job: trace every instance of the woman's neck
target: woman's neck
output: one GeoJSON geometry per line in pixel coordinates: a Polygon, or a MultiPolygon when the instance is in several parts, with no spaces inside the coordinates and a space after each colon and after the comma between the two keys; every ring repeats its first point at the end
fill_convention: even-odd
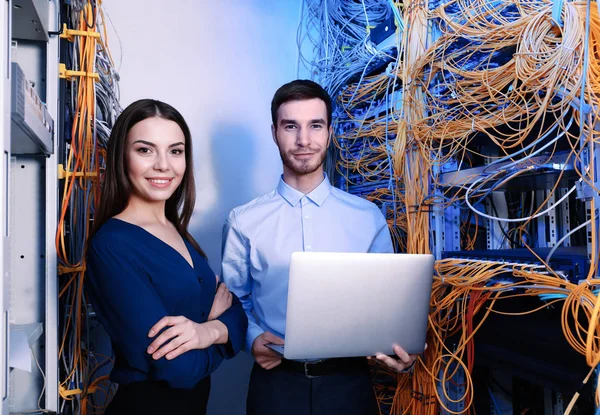
{"type": "Polygon", "coordinates": [[[126,208],[115,217],[141,226],[154,224],[165,225],[170,224],[165,214],[165,201],[153,202],[148,202],[147,200],[143,200],[133,194],[130,198],[126,208]]]}

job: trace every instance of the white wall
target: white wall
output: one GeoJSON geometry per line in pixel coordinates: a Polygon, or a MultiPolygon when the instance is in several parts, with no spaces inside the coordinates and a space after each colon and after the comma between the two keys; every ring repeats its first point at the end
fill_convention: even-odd
{"type": "MultiPolygon", "coordinates": [[[[195,169],[198,196],[191,231],[208,255],[214,271],[220,270],[220,250],[222,226],[230,209],[272,189],[276,184],[282,168],[279,156],[270,134],[270,101],[277,87],[295,78],[296,58],[296,28],[298,23],[300,0],[183,0],[175,2],[160,0],[103,0],[104,8],[116,29],[121,45],[113,30],[109,30],[109,45],[116,64],[122,59],[120,70],[121,102],[125,106],[137,99],[149,97],[165,101],[178,109],[188,121],[194,140],[195,169]]],[[[209,413],[234,415],[243,413],[251,359],[243,353],[235,359],[224,364],[214,376],[209,413]]]]}

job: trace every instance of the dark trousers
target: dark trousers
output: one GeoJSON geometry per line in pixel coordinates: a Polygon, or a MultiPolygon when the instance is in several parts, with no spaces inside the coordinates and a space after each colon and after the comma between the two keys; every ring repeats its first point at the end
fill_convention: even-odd
{"type": "Polygon", "coordinates": [[[307,378],[303,373],[291,372],[277,367],[268,371],[263,369],[255,362],[251,375],[247,401],[247,415],[375,415],[379,413],[370,373],[366,359],[364,367],[349,371],[335,372],[324,376],[313,378],[307,378]]]}
{"type": "Polygon", "coordinates": [[[125,385],[120,385],[116,394],[103,415],[167,415],[171,414],[184,415],[205,415],[210,389],[210,376],[199,382],[193,389],[177,389],[171,388],[164,382],[153,382],[149,381],[137,382],[125,385]]]}

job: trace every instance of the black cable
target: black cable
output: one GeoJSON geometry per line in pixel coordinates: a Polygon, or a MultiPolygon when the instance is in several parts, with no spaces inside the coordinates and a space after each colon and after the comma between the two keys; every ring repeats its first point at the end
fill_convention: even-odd
{"type": "Polygon", "coordinates": [[[88,19],[85,6],[83,9],[84,20],[86,24],[87,27],[91,29],[95,26],[96,22],[96,14],[95,10],[96,8],[95,1],[91,1],[92,13],[92,22],[91,26],[88,22],[88,19]]]}
{"type": "MultiPolygon", "coordinates": [[[[511,248],[520,247],[521,247],[520,243],[518,243],[511,238],[504,229],[504,228],[500,222],[499,227],[506,238],[511,244],[511,248]]],[[[493,196],[490,200],[491,205],[493,210],[496,217],[500,217],[499,216],[498,212],[493,201],[493,196]]]]}

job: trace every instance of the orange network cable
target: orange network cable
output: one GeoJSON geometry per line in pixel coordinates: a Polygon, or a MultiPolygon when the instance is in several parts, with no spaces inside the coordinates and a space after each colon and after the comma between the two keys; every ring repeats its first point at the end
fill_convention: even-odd
{"type": "MultiPolygon", "coordinates": [[[[559,139],[572,149],[565,162],[572,165],[582,181],[596,191],[593,169],[578,167],[594,165],[594,146],[599,144],[599,134],[594,124],[600,110],[600,20],[596,6],[589,9],[591,29],[586,40],[587,2],[568,2],[563,5],[561,26],[552,20],[552,2],[513,2],[519,13],[518,18],[505,18],[501,12],[506,5],[456,0],[441,5],[429,13],[426,3],[408,2],[398,6],[407,28],[401,34],[398,57],[391,67],[397,72],[366,77],[361,83],[350,85],[340,94],[339,101],[347,119],[356,125],[337,136],[335,142],[342,154],[349,154],[352,146],[362,146],[364,151],[338,159],[337,171],[350,183],[358,173],[359,182],[372,183],[381,179],[393,181],[394,189],[375,189],[367,198],[378,201],[389,200],[390,196],[399,201],[396,212],[386,214],[395,238],[407,252],[429,252],[429,215],[433,208],[442,209],[464,199],[464,186],[479,180],[473,190],[482,194],[491,186],[498,188],[518,179],[526,170],[504,176],[502,171],[442,185],[436,172],[447,161],[456,160],[460,166],[472,164],[472,157],[487,157],[473,145],[475,136],[497,151],[497,156],[487,156],[490,161],[501,158],[513,161],[527,157],[532,168],[542,164],[529,159],[545,148],[546,160],[552,159],[559,139]],[[356,107],[364,108],[372,101],[382,101],[389,92],[390,74],[402,85],[402,105],[391,107],[386,115],[364,119],[352,116],[356,107]],[[508,48],[516,51],[503,65],[493,67],[488,60],[471,69],[462,63],[482,53],[491,56],[508,48]],[[440,20],[441,36],[433,42],[428,38],[427,27],[440,20]],[[589,111],[582,117],[580,111],[587,108],[580,103],[586,57],[589,61],[583,96],[589,111]],[[471,45],[458,49],[451,46],[464,38],[472,40],[471,45]],[[445,90],[429,90],[427,86],[440,79],[445,90]],[[449,15],[450,5],[462,11],[461,15],[449,15]],[[575,135],[572,127],[581,129],[583,139],[575,135]],[[587,39],[589,47],[587,58],[584,47],[587,39]]],[[[579,286],[567,282],[549,267],[543,269],[459,260],[439,261],[431,302],[432,309],[428,348],[412,375],[400,375],[392,409],[393,413],[437,414],[439,403],[450,400],[445,391],[439,396],[436,385],[450,382],[458,367],[464,368],[466,380],[463,412],[472,412],[472,384],[468,373],[473,366],[473,336],[490,312],[495,312],[494,303],[505,298],[550,294],[561,296],[548,304],[564,302],[561,326],[570,345],[585,357],[591,368],[598,364],[600,302],[592,287],[600,285],[594,278],[598,270],[596,213],[593,199],[589,203],[590,269],[586,284],[579,286]],[[462,339],[455,350],[448,350],[444,342],[447,337],[456,334],[462,339]],[[498,285],[496,278],[509,273],[518,282],[498,285]],[[473,318],[483,313],[483,317],[475,327],[473,318]]],[[[561,173],[554,186],[536,205],[532,194],[529,217],[505,231],[523,240],[533,216],[546,209],[558,192],[561,173]]],[[[479,223],[476,213],[474,232],[469,221],[463,224],[465,249],[475,248],[479,223]]]]}
{"type": "MultiPolygon", "coordinates": [[[[63,263],[72,268],[84,267],[84,262],[70,263],[66,250],[65,241],[65,218],[67,214],[69,202],[73,194],[78,192],[75,182],[83,183],[75,176],[79,172],[85,174],[90,171],[90,148],[92,138],[90,120],[95,117],[93,104],[94,90],[91,78],[88,77],[78,85],[77,115],[74,121],[72,131],[73,142],[70,149],[66,167],[67,174],[65,181],[64,190],[56,240],[59,257],[63,263]],[[92,105],[89,104],[91,96],[92,105]]],[[[83,292],[83,279],[84,271],[76,271],[61,291],[61,295],[69,285],[77,282],[76,295],[71,299],[70,310],[64,332],[75,331],[76,344],[75,349],[71,351],[73,358],[73,363],[70,372],[60,386],[60,393],[63,398],[69,400],[74,398],[69,392],[68,383],[76,371],[82,369],[83,365],[80,348],[81,330],[80,324],[74,323],[79,321],[83,292]]],[[[94,72],[95,39],[91,36],[82,38],[79,43],[80,68],[85,72],[94,72]]],[[[59,360],[64,352],[66,345],[66,337],[63,337],[59,351],[59,360]]],[[[88,29],[87,24],[83,19],[83,14],[80,14],[80,30],[88,29]]],[[[74,215],[89,215],[89,211],[83,212],[72,211],[74,215]]],[[[88,3],[85,7],[87,13],[91,16],[92,10],[88,3]]],[[[95,31],[94,26],[88,31],[95,31]]]]}
{"type": "MultiPolygon", "coordinates": [[[[97,100],[96,93],[98,79],[110,77],[99,65],[97,57],[106,53],[108,62],[112,63],[106,40],[106,30],[100,1],[87,0],[80,11],[70,11],[75,18],[71,22],[75,29],[86,33],[69,37],[72,44],[74,57],[71,69],[88,74],[96,74],[102,70],[100,77],[86,76],[74,77],[69,80],[74,95],[71,139],[65,166],[64,185],[56,237],[56,249],[62,264],[59,271],[62,279],[59,295],[67,304],[65,324],[59,350],[59,361],[65,361],[65,372],[60,384],[59,392],[63,402],[77,402],[78,412],[84,415],[91,409],[96,414],[100,408],[91,406],[90,396],[96,393],[105,393],[107,378],[86,379],[99,365],[93,366],[93,359],[90,353],[82,348],[84,319],[87,314],[87,307],[84,297],[85,260],[83,255],[86,236],[89,232],[93,206],[98,200],[99,193],[100,159],[106,152],[100,148],[96,117],[97,100]],[[98,32],[98,27],[102,27],[104,36],[98,32]]],[[[114,80],[110,79],[109,83],[114,85],[114,80]]]]}
{"type": "MultiPolygon", "coordinates": [[[[490,76],[490,71],[482,73],[483,77],[479,78],[483,89],[474,89],[462,86],[476,83],[476,79],[468,79],[468,73],[457,68],[455,72],[468,81],[459,81],[456,90],[457,101],[465,108],[473,105],[481,110],[465,112],[465,117],[461,124],[454,123],[454,128],[450,128],[442,113],[439,117],[439,126],[429,118],[422,121],[442,130],[444,135],[436,139],[432,128],[413,128],[412,133],[416,135],[424,132],[423,140],[415,137],[415,142],[421,143],[450,141],[451,145],[455,145],[454,138],[463,139],[475,130],[488,130],[495,125],[504,125],[511,119],[527,122],[525,128],[521,128],[512,135],[500,135],[497,130],[491,138],[505,154],[509,154],[509,149],[522,145],[522,140],[532,128],[534,123],[544,118],[550,111],[557,114],[557,120],[552,127],[558,125],[564,129],[562,122],[562,114],[567,114],[568,106],[574,94],[569,95],[569,91],[573,91],[578,85],[576,72],[581,70],[582,58],[581,54],[583,39],[583,33],[580,15],[576,17],[576,11],[572,8],[566,7],[565,27],[572,30],[564,30],[569,36],[559,35],[552,39],[548,32],[554,29],[549,26],[549,10],[529,10],[530,14],[529,23],[525,18],[523,28],[514,36],[506,36],[505,28],[492,27],[485,33],[485,37],[480,36],[482,27],[488,25],[487,21],[476,17],[468,22],[475,25],[477,31],[469,33],[469,30],[464,30],[466,26],[454,27],[456,34],[447,34],[447,37],[469,35],[476,35],[486,42],[497,42],[492,32],[501,33],[503,39],[524,39],[519,45],[524,47],[518,49],[522,56],[518,56],[517,65],[508,65],[501,68],[505,78],[510,76],[511,71],[515,71],[515,78],[526,80],[520,87],[521,91],[516,88],[513,96],[518,99],[502,96],[514,106],[514,103],[525,102],[524,107],[530,111],[534,108],[535,117],[520,115],[518,108],[513,108],[511,113],[504,108],[497,119],[494,114],[486,109],[487,95],[497,104],[498,100],[493,95],[500,91],[505,84],[499,83],[495,86],[491,82],[500,82],[499,77],[490,76]],[[565,96],[561,105],[552,104],[549,99],[540,99],[532,93],[541,88],[554,93],[561,91],[565,96]],[[521,62],[526,63],[532,56],[536,58],[543,57],[547,62],[531,64],[527,67],[522,66],[521,62]],[[539,53],[545,43],[550,43],[550,47],[543,53],[539,53]],[[579,51],[579,59],[573,59],[573,54],[579,51]],[[543,74],[540,68],[545,68],[547,73],[543,74]],[[528,40],[537,38],[537,43],[528,40]],[[543,34],[541,37],[535,33],[543,34]],[[528,94],[533,98],[527,98],[528,94]],[[478,100],[481,104],[477,105],[478,100]]],[[[587,315],[590,326],[586,332],[585,350],[588,357],[588,362],[593,368],[598,362],[592,358],[595,342],[597,326],[599,305],[593,309],[597,313],[589,315],[590,309],[587,315]]],[[[561,287],[565,281],[552,277],[538,275],[533,284],[555,285],[558,292],[563,292],[561,287]]],[[[485,271],[479,268],[474,268],[478,273],[469,275],[469,292],[473,291],[478,276],[485,271]]],[[[580,307],[584,304],[577,296],[577,292],[572,290],[573,294],[569,297],[573,307],[580,307]]],[[[443,55],[443,44],[449,42],[448,37],[429,49],[433,52],[442,50],[438,55],[443,55]]],[[[448,68],[448,61],[443,59],[432,62],[435,58],[429,58],[432,65],[448,68]]],[[[577,348],[575,341],[569,334],[569,325],[563,324],[566,335],[575,348],[581,351],[581,347],[577,348]]],[[[521,271],[520,275],[525,279],[531,279],[532,271],[521,271]]],[[[472,312],[460,313],[469,322],[472,312]]],[[[595,272],[597,266],[594,258],[591,268],[590,273],[595,272]]],[[[598,304],[597,295],[593,295],[595,302],[589,301],[585,304],[598,304]]],[[[528,295],[536,295],[544,290],[538,292],[529,290],[528,295]]],[[[595,258],[596,247],[592,246],[592,252],[595,258]]],[[[592,31],[599,33],[597,25],[592,31]]],[[[583,335],[579,334],[580,347],[583,335]]],[[[590,102],[599,102],[594,97],[590,102]]],[[[592,217],[591,224],[595,226],[595,221],[592,217]]],[[[496,47],[502,46],[503,42],[499,42],[496,47]]],[[[578,325],[575,329],[584,330],[578,325]]],[[[455,151],[451,151],[447,154],[452,155],[455,151]]],[[[437,115],[440,108],[435,109],[437,115]]],[[[540,137],[546,132],[542,130],[540,137]]],[[[576,315],[576,309],[571,311],[576,315]]]]}

